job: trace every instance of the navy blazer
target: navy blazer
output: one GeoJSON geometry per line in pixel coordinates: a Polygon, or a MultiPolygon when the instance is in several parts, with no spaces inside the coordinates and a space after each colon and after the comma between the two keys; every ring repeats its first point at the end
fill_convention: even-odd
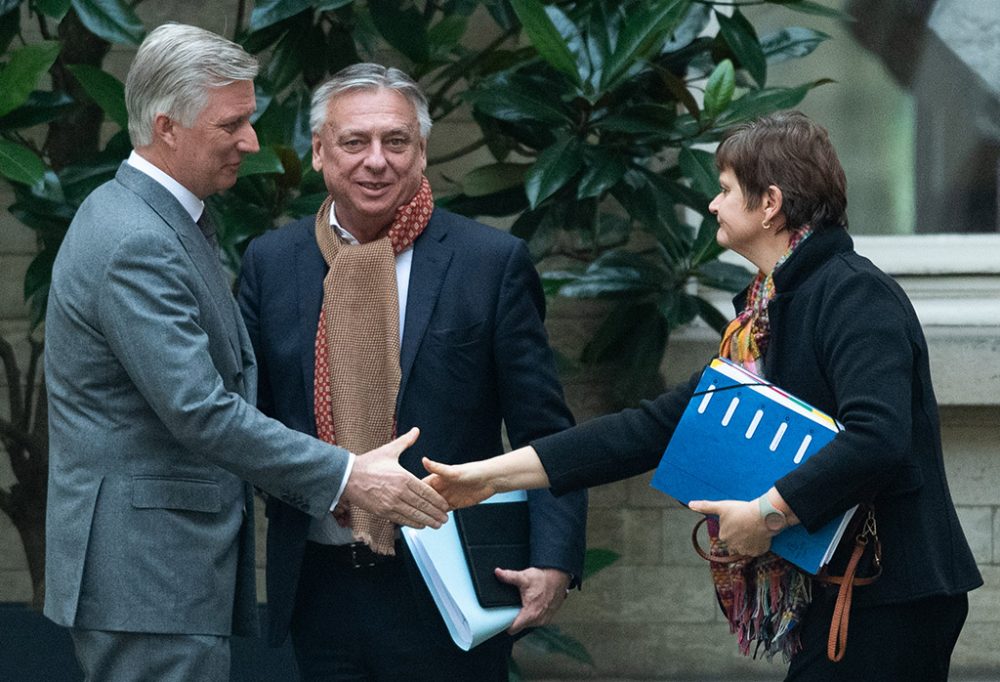
{"type": "MultiPolygon", "coordinates": [[[[426,475],[419,459],[425,455],[448,464],[491,457],[504,451],[501,430],[504,425],[512,448],[573,425],[573,418],[565,403],[543,322],[546,301],[524,242],[507,234],[441,209],[435,209],[426,231],[415,241],[400,355],[401,381],[397,405],[398,433],[418,425],[421,437],[401,458],[402,465],[418,476],[426,475]]],[[[253,240],[244,257],[238,297],[260,367],[258,405],[263,412],[296,429],[315,436],[314,395],[314,345],[327,267],[315,241],[315,220],[310,216],[253,240]]],[[[310,518],[274,497],[268,501],[267,581],[270,643],[278,646],[287,636],[310,518]]],[[[556,499],[547,490],[529,493],[531,516],[531,565],[562,569],[578,578],[582,575],[585,544],[586,495],[582,492],[556,499]]]]}

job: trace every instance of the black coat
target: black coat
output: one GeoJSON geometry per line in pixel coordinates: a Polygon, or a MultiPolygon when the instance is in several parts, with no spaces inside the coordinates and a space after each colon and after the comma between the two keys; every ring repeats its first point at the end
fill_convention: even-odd
{"type": "MultiPolygon", "coordinates": [[[[883,575],[874,585],[854,591],[856,604],[899,603],[928,596],[962,594],[983,584],[960,525],[947,486],[942,454],[938,410],[931,383],[926,342],[914,310],[898,284],[853,250],[852,240],[844,230],[837,228],[813,233],[774,274],[776,294],[769,305],[771,334],[763,365],[768,380],[837,418],[846,429],[789,475],[774,484],[807,529],[814,531],[855,504],[873,500],[883,552],[883,575]]],[[[633,409],[600,418],[533,443],[556,493],[618,480],[655,468],[700,376],[700,372],[687,383],[633,409]]],[[[746,291],[734,300],[737,310],[743,307],[746,291]]]]}

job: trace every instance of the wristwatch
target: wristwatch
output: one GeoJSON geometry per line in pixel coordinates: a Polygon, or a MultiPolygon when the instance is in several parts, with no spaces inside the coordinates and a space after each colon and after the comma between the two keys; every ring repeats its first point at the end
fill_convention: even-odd
{"type": "Polygon", "coordinates": [[[763,520],[766,527],[769,531],[778,532],[784,529],[788,523],[785,514],[774,506],[765,494],[758,498],[758,507],[760,515],[763,520]]]}

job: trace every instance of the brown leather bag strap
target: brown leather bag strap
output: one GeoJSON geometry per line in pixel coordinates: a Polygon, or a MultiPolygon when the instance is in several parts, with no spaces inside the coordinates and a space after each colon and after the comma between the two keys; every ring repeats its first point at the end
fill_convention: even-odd
{"type": "Polygon", "coordinates": [[[854,579],[857,567],[867,542],[861,542],[859,536],[859,540],[855,545],[844,576],[840,584],[831,623],[827,652],[828,659],[833,662],[838,662],[843,659],[846,651],[850,610],[853,595],[854,579]]]}
{"type": "Polygon", "coordinates": [[[827,650],[828,659],[833,662],[841,662],[846,652],[850,612],[854,586],[872,584],[881,574],[881,549],[877,534],[873,510],[869,505],[859,510],[863,517],[862,525],[855,537],[855,545],[843,576],[829,576],[822,572],[814,578],[820,582],[839,585],[838,594],[832,618],[827,650]],[[873,559],[878,572],[873,576],[864,578],[856,577],[858,565],[870,540],[874,542],[875,555],[873,559]]]}

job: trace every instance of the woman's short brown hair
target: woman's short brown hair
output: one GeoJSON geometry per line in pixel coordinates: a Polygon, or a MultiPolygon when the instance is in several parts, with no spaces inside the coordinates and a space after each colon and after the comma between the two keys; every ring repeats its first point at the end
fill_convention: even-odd
{"type": "Polygon", "coordinates": [[[735,127],[728,132],[716,151],[716,166],[721,171],[730,168],[739,183],[746,202],[746,208],[752,210],[758,207],[768,187],[773,184],[782,190],[782,212],[786,219],[785,227],[795,229],[807,224],[818,230],[831,227],[848,227],[845,174],[825,129],[796,110],[771,114],[735,127]]]}

